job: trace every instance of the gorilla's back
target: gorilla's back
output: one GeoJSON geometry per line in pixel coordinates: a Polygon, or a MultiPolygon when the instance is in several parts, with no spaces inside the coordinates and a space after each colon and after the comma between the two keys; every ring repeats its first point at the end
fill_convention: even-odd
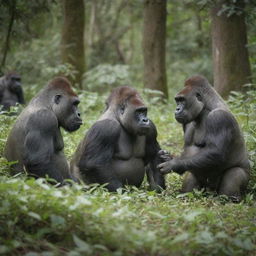
{"type": "Polygon", "coordinates": [[[34,114],[37,110],[32,108],[31,106],[27,106],[21,113],[17,119],[8,136],[4,151],[4,157],[10,162],[14,162],[11,166],[13,173],[11,174],[16,174],[20,172],[24,171],[23,159],[24,147],[24,142],[26,134],[28,130],[27,124],[32,113],[34,114]]]}

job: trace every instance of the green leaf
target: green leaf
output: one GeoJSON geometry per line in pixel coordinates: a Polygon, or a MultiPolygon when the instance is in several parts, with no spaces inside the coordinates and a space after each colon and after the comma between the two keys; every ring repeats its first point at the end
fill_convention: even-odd
{"type": "Polygon", "coordinates": [[[175,237],[176,238],[171,241],[172,244],[185,241],[189,239],[189,233],[185,232],[181,234],[175,237]]]}
{"type": "Polygon", "coordinates": [[[200,210],[194,210],[196,211],[192,211],[187,214],[183,215],[183,218],[188,221],[194,221],[195,218],[201,214],[202,214],[202,211],[200,210]]]}
{"type": "Polygon", "coordinates": [[[250,250],[254,249],[254,246],[250,238],[247,238],[244,240],[237,238],[235,239],[233,240],[235,241],[233,241],[236,246],[246,250],[250,250]]]}
{"type": "Polygon", "coordinates": [[[199,233],[196,238],[196,241],[201,244],[210,244],[214,242],[214,239],[212,234],[207,230],[200,232],[199,233]]]}
{"type": "Polygon", "coordinates": [[[64,226],[66,224],[66,220],[62,217],[57,215],[51,215],[50,218],[51,218],[51,222],[53,226],[64,226]]]}
{"type": "Polygon", "coordinates": [[[34,218],[38,220],[41,220],[41,216],[38,214],[34,212],[31,211],[27,213],[29,216],[34,218]]]}
{"type": "Polygon", "coordinates": [[[79,251],[84,252],[91,253],[92,250],[90,245],[84,241],[79,238],[77,237],[79,236],[73,235],[73,238],[74,242],[79,249],[79,251]]]}

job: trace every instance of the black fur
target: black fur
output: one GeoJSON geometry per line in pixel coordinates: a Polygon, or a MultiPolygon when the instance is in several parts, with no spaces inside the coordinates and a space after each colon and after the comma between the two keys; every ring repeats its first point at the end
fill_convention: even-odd
{"type": "Polygon", "coordinates": [[[224,102],[221,98],[204,77],[198,76],[193,76],[185,82],[185,89],[180,92],[176,97],[177,107],[175,114],[177,121],[182,123],[184,132],[184,151],[181,156],[170,160],[159,165],[161,172],[166,173],[173,171],[182,174],[187,171],[191,173],[185,177],[182,192],[188,192],[193,190],[193,188],[208,187],[212,188],[219,193],[234,197],[240,200],[242,193],[248,184],[250,167],[243,137],[238,124],[236,120],[224,102]]]}
{"type": "Polygon", "coordinates": [[[23,94],[23,90],[21,84],[20,76],[16,73],[12,72],[0,78],[0,103],[3,107],[2,106],[2,110],[9,110],[11,106],[15,106],[17,102],[18,103],[21,104],[25,104],[24,96],[23,94]]]}
{"type": "Polygon", "coordinates": [[[131,185],[140,186],[146,173],[151,187],[153,189],[165,188],[165,184],[163,176],[156,167],[161,160],[157,153],[160,148],[156,139],[157,134],[155,126],[146,116],[147,110],[136,91],[129,87],[119,87],[113,91],[107,102],[107,108],[99,120],[88,131],[85,138],[80,144],[71,162],[71,168],[73,175],[87,183],[96,183],[103,184],[107,183],[107,187],[109,191],[115,191],[125,185],[131,185]]]}
{"type": "Polygon", "coordinates": [[[71,179],[68,163],[63,152],[64,144],[60,129],[61,126],[68,131],[73,131],[79,128],[81,122],[80,115],[75,105],[77,101],[77,97],[71,90],[69,82],[64,78],[60,77],[53,80],[35,96],[19,116],[8,137],[4,154],[8,161],[18,161],[12,167],[14,174],[25,170],[28,174],[37,177],[47,177],[54,179],[58,182],[62,183],[66,179],[71,179]],[[55,99],[56,95],[63,95],[56,104],[55,99]]]}

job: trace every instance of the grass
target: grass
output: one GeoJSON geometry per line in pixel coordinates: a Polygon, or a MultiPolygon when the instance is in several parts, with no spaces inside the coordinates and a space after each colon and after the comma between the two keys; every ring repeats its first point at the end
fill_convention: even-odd
{"type": "MultiPolygon", "coordinates": [[[[227,199],[208,192],[198,191],[181,196],[178,191],[181,185],[182,177],[175,174],[168,174],[167,179],[168,188],[160,194],[147,190],[146,181],[140,189],[130,187],[116,193],[109,193],[101,186],[83,186],[75,184],[59,188],[47,184],[43,179],[33,180],[21,175],[14,177],[9,176],[5,160],[0,157],[0,255],[19,255],[36,256],[67,255],[71,256],[84,255],[213,255],[256,255],[256,206],[255,165],[256,161],[255,150],[256,140],[255,131],[255,94],[252,90],[245,104],[244,95],[236,94],[230,98],[229,103],[238,120],[244,132],[251,162],[253,166],[251,182],[247,193],[243,201],[238,204],[231,203],[227,199]]],[[[173,117],[174,104],[159,104],[157,97],[150,97],[144,92],[144,97],[149,107],[149,115],[156,124],[159,134],[158,139],[163,148],[178,155],[182,149],[182,130],[173,117]]],[[[99,116],[103,108],[104,97],[92,93],[84,92],[80,95],[84,125],[77,132],[70,134],[63,131],[65,146],[65,153],[69,160],[87,130],[99,116]]],[[[0,153],[2,153],[8,132],[16,117],[0,115],[0,153]]]]}

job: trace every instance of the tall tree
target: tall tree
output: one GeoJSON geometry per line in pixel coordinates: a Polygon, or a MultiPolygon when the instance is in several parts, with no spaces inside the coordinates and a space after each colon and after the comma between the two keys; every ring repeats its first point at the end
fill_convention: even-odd
{"type": "Polygon", "coordinates": [[[144,87],[156,90],[162,91],[167,98],[168,96],[165,61],[166,29],[166,17],[167,13],[166,6],[166,0],[144,0],[144,14],[143,37],[143,44],[144,66],[144,87]]]}
{"type": "Polygon", "coordinates": [[[62,0],[63,14],[64,19],[63,21],[62,32],[61,51],[62,63],[70,63],[74,68],[76,72],[74,78],[70,78],[80,89],[82,86],[82,75],[85,71],[85,60],[84,37],[84,33],[85,13],[84,0],[62,0]]]}
{"type": "Polygon", "coordinates": [[[213,54],[214,76],[214,86],[219,93],[226,98],[231,90],[241,90],[242,86],[250,81],[251,75],[247,44],[247,34],[244,9],[245,4],[244,0],[233,1],[233,9],[235,12],[229,13],[223,12],[223,7],[228,5],[231,1],[223,0],[216,3],[212,8],[211,12],[212,18],[212,48],[213,54]]]}
{"type": "Polygon", "coordinates": [[[7,54],[8,51],[10,46],[9,47],[10,42],[10,38],[13,26],[13,25],[15,18],[16,0],[13,0],[9,2],[9,6],[10,18],[8,26],[7,34],[3,51],[3,56],[1,64],[1,67],[4,67],[5,65],[7,54]]]}

